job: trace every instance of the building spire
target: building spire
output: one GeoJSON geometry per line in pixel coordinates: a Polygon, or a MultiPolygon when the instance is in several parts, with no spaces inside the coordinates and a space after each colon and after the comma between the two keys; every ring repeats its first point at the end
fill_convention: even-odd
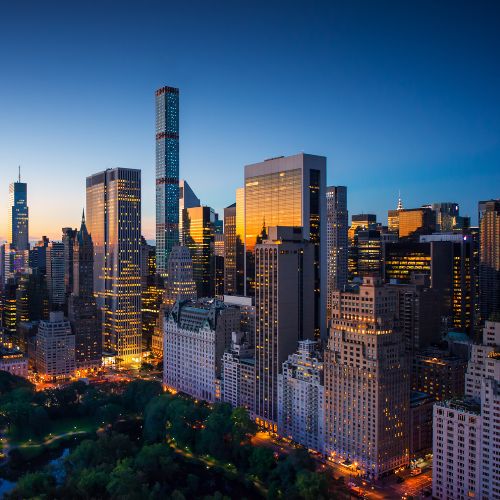
{"type": "Polygon", "coordinates": [[[21,167],[19,164],[18,169],[18,181],[20,184],[21,180],[21,167]]]}
{"type": "Polygon", "coordinates": [[[397,209],[398,211],[403,210],[403,205],[401,195],[401,193],[399,189],[398,200],[397,209]]]}
{"type": "Polygon", "coordinates": [[[86,221],[85,220],[85,212],[83,208],[82,211],[82,218],[81,222],[83,226],[84,225],[86,221]]]}

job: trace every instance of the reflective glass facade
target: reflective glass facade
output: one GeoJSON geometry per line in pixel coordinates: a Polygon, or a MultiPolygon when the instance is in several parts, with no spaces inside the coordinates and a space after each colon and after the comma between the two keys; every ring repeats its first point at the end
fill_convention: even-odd
{"type": "Polygon", "coordinates": [[[28,235],[29,225],[29,210],[27,204],[27,184],[19,181],[10,184],[9,189],[9,216],[8,220],[9,224],[9,235],[11,247],[18,251],[29,250],[29,239],[28,235]]]}
{"type": "Polygon", "coordinates": [[[294,156],[275,158],[245,167],[244,210],[245,232],[245,294],[253,297],[255,288],[255,262],[254,253],[255,245],[265,239],[268,227],[275,226],[303,227],[304,237],[315,245],[314,268],[315,290],[314,326],[316,337],[326,333],[326,265],[320,267],[320,261],[326,262],[326,158],[302,153],[294,156]],[[323,294],[321,290],[321,283],[325,284],[323,294]]]}
{"type": "Polygon", "coordinates": [[[179,89],[171,87],[162,87],[156,91],[156,216],[156,253],[157,271],[161,276],[165,275],[169,255],[173,247],[179,243],[179,89]]]}

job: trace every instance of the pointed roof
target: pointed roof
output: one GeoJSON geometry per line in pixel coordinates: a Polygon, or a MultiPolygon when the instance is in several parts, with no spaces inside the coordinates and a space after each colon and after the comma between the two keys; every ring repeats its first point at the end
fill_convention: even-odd
{"type": "Polygon", "coordinates": [[[85,241],[91,241],[91,238],[86,226],[85,215],[84,209],[83,208],[82,213],[81,226],[79,231],[78,231],[76,239],[77,239],[79,245],[83,245],[85,241]]]}
{"type": "Polygon", "coordinates": [[[398,211],[403,210],[403,205],[401,196],[401,192],[399,190],[398,200],[397,209],[398,211]]]}

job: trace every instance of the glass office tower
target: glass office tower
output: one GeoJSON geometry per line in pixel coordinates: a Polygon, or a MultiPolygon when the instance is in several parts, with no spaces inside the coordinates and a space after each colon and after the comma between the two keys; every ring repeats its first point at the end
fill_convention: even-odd
{"type": "Polygon", "coordinates": [[[141,288],[140,255],[141,217],[141,170],[121,168],[115,168],[87,177],[87,225],[94,244],[94,292],[97,297],[98,306],[103,309],[103,319],[104,351],[115,352],[118,358],[126,364],[140,363],[141,347],[141,288]]]}
{"type": "Polygon", "coordinates": [[[173,247],[179,243],[179,89],[165,86],[157,90],[155,95],[156,105],[156,232],[156,261],[158,274],[165,276],[169,254],[173,247]]]}
{"type": "Polygon", "coordinates": [[[29,240],[28,236],[29,220],[29,210],[27,204],[27,183],[22,182],[19,174],[19,180],[10,184],[9,189],[9,215],[8,219],[9,227],[9,235],[11,247],[18,251],[29,250],[29,240]]]}
{"type": "Polygon", "coordinates": [[[273,158],[260,163],[245,166],[245,187],[244,191],[245,201],[244,215],[245,219],[245,250],[246,254],[245,283],[245,295],[254,295],[255,281],[255,266],[254,251],[256,244],[267,238],[267,228],[271,226],[302,226],[304,237],[315,245],[314,271],[315,289],[314,327],[316,337],[326,337],[326,157],[301,153],[293,156],[273,158]]]}

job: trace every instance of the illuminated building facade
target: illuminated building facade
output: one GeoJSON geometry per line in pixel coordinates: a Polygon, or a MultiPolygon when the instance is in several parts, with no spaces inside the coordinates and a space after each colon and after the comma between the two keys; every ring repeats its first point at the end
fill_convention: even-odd
{"type": "Polygon", "coordinates": [[[255,349],[248,340],[248,335],[243,332],[232,332],[232,340],[230,349],[225,351],[222,360],[221,401],[231,404],[234,407],[245,407],[253,416],[255,405],[255,349]]]}
{"type": "Polygon", "coordinates": [[[25,354],[17,349],[11,349],[6,347],[2,345],[0,348],[0,371],[5,371],[10,373],[13,375],[25,378],[29,377],[28,376],[28,359],[25,354]]]}
{"type": "Polygon", "coordinates": [[[467,367],[467,361],[457,356],[452,355],[446,350],[435,348],[427,348],[427,349],[414,353],[412,359],[412,376],[411,378],[412,390],[427,393],[439,401],[443,401],[463,396],[465,391],[465,374],[467,367]]]}
{"type": "Polygon", "coordinates": [[[270,159],[260,163],[245,166],[245,207],[244,211],[245,225],[245,250],[246,254],[245,283],[245,295],[254,295],[255,284],[255,248],[259,241],[266,238],[267,227],[274,226],[303,227],[303,236],[314,245],[314,290],[315,296],[313,317],[316,337],[326,338],[326,294],[327,290],[326,247],[326,157],[301,153],[293,156],[270,159]]]}
{"type": "Polygon", "coordinates": [[[498,430],[500,426],[500,322],[485,321],[482,343],[473,345],[466,375],[465,398],[454,399],[439,403],[434,406],[433,471],[433,498],[441,500],[449,500],[461,498],[500,499],[500,455],[498,451],[498,430]]]}
{"type": "Polygon", "coordinates": [[[324,443],[324,398],[323,363],[321,354],[318,350],[317,341],[305,340],[298,342],[298,350],[289,356],[283,364],[282,373],[278,375],[278,433],[283,436],[310,449],[323,453],[324,443]]]}
{"type": "Polygon", "coordinates": [[[186,180],[180,180],[179,183],[179,238],[181,246],[186,244],[184,238],[184,220],[187,215],[185,209],[190,208],[197,207],[201,206],[200,199],[196,196],[194,192],[189,185],[186,180]]]}
{"type": "Polygon", "coordinates": [[[402,201],[400,194],[398,198],[397,210],[388,210],[388,231],[395,234],[399,235],[399,212],[404,209],[402,201]]]}
{"type": "Polygon", "coordinates": [[[165,319],[164,326],[164,341],[163,358],[164,362],[163,381],[166,388],[185,393],[195,398],[214,403],[219,398],[217,394],[218,381],[220,381],[223,352],[230,347],[232,332],[237,331],[240,323],[240,314],[238,308],[227,306],[222,302],[215,299],[200,299],[195,301],[176,302],[173,308],[165,319]]]}
{"type": "Polygon", "coordinates": [[[142,348],[143,352],[149,352],[152,348],[152,340],[156,326],[157,327],[160,309],[163,300],[164,290],[164,279],[156,273],[156,250],[154,245],[149,245],[141,235],[141,306],[142,328],[142,348]]]}
{"type": "Polygon", "coordinates": [[[97,296],[97,303],[103,312],[103,349],[117,354],[119,360],[127,364],[140,362],[142,342],[141,327],[141,291],[140,260],[141,212],[141,170],[119,168],[115,168],[87,177],[87,224],[94,246],[94,292],[97,296]]]}
{"type": "Polygon", "coordinates": [[[415,236],[422,234],[428,234],[434,232],[435,228],[435,214],[432,209],[425,207],[410,209],[403,209],[399,211],[398,220],[398,229],[400,238],[405,238],[415,236]]]}
{"type": "Polygon", "coordinates": [[[99,368],[102,363],[102,347],[103,343],[101,319],[94,295],[94,249],[92,238],[87,229],[84,214],[83,214],[80,228],[77,232],[74,239],[73,256],[73,289],[69,298],[68,311],[69,320],[75,337],[75,363],[77,369],[92,369],[99,368]]]}
{"type": "Polygon", "coordinates": [[[22,182],[19,173],[19,179],[9,185],[9,203],[8,232],[10,240],[9,242],[13,249],[20,251],[29,250],[29,209],[27,203],[27,183],[22,182]]]}
{"type": "Polygon", "coordinates": [[[335,290],[340,290],[347,284],[348,278],[348,221],[347,198],[347,188],[344,186],[331,186],[326,188],[326,210],[327,232],[327,318],[330,318],[331,304],[331,293],[335,290]]]}
{"type": "Polygon", "coordinates": [[[256,413],[260,424],[275,431],[278,418],[278,376],[286,359],[295,351],[298,340],[314,339],[314,245],[303,239],[301,227],[269,227],[269,236],[255,247],[255,295],[256,317],[255,339],[256,351],[256,413]]]}
{"type": "Polygon", "coordinates": [[[190,251],[193,264],[193,277],[196,284],[198,297],[213,297],[215,293],[214,230],[215,214],[213,209],[205,206],[185,209],[186,216],[184,222],[184,240],[190,251]]]}
{"type": "Polygon", "coordinates": [[[179,243],[179,88],[165,86],[157,90],[155,94],[156,129],[155,133],[156,145],[156,254],[157,270],[160,275],[165,275],[169,255],[173,247],[179,243]]]}
{"type": "Polygon", "coordinates": [[[65,245],[61,242],[50,242],[46,250],[46,276],[49,299],[51,310],[62,309],[66,300],[65,275],[65,245]]]}
{"type": "Polygon", "coordinates": [[[69,321],[65,318],[62,311],[51,312],[49,320],[40,322],[36,339],[36,365],[38,373],[42,378],[50,380],[67,379],[74,375],[75,371],[75,335],[72,333],[69,321]]]}
{"type": "Polygon", "coordinates": [[[409,461],[409,414],[410,398],[409,371],[405,354],[405,348],[401,333],[394,329],[396,322],[396,298],[394,292],[381,284],[379,279],[368,277],[358,289],[334,292],[330,336],[325,354],[325,451],[333,460],[357,465],[363,473],[374,479],[385,473],[407,465],[409,461]]]}
{"type": "Polygon", "coordinates": [[[243,228],[244,222],[243,212],[244,204],[244,192],[241,187],[237,192],[237,202],[224,209],[224,295],[244,295],[244,258],[245,254],[244,249],[244,232],[243,228]]]}
{"type": "Polygon", "coordinates": [[[77,231],[78,230],[66,227],[62,229],[62,242],[64,246],[64,272],[65,294],[65,302],[67,306],[67,301],[70,295],[73,291],[73,269],[74,265],[73,260],[73,252],[77,231]]]}
{"type": "Polygon", "coordinates": [[[492,315],[500,313],[500,199],[495,200],[485,201],[479,202],[479,226],[480,234],[479,265],[480,313],[482,322],[490,319],[492,315]]]}

